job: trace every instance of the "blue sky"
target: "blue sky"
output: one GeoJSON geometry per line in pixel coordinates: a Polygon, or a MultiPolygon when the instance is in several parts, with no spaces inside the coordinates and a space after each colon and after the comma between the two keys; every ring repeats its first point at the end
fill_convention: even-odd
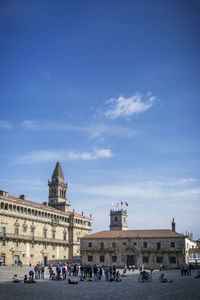
{"type": "Polygon", "coordinates": [[[193,232],[195,238],[200,238],[199,221],[200,206],[199,141],[200,126],[199,117],[199,33],[200,23],[199,18],[200,8],[199,1],[143,1],[50,1],[9,1],[1,0],[0,5],[0,138],[0,188],[16,196],[23,193],[31,200],[41,202],[48,200],[48,189],[47,182],[50,178],[57,161],[61,162],[65,178],[69,182],[68,199],[75,211],[93,215],[93,231],[108,229],[109,221],[109,212],[112,201],[128,201],[128,229],[170,228],[171,218],[175,218],[178,232],[193,232]]]}

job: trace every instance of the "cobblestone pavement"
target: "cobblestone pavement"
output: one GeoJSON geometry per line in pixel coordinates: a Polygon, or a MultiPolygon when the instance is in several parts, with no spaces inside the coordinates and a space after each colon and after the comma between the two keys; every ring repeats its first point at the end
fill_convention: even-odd
{"type": "MultiPolygon", "coordinates": [[[[27,275],[30,268],[25,267],[21,268],[7,267],[0,267],[0,299],[5,300],[21,300],[60,299],[88,299],[115,300],[150,299],[165,299],[163,300],[174,299],[186,300],[195,299],[200,299],[200,279],[193,278],[197,271],[193,271],[192,276],[181,276],[180,271],[178,270],[168,270],[163,273],[170,279],[175,281],[172,283],[160,283],[159,281],[160,271],[154,271],[152,278],[153,278],[152,283],[138,283],[138,271],[129,275],[120,282],[105,282],[104,275],[101,282],[79,282],[78,285],[70,285],[65,281],[55,282],[57,281],[43,280],[37,280],[37,284],[25,284],[23,283],[15,284],[10,281],[14,274],[18,274],[18,279],[23,279],[25,273],[27,275]]],[[[76,277],[71,277],[72,279],[76,279],[76,277]]]]}

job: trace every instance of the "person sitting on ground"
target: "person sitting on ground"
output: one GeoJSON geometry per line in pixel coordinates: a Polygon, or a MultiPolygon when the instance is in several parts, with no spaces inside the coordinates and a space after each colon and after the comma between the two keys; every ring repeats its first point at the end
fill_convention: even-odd
{"type": "Polygon", "coordinates": [[[122,281],[120,277],[120,275],[119,270],[116,274],[115,281],[118,282],[122,281]]]}
{"type": "MultiPolygon", "coordinates": [[[[29,278],[28,280],[27,275],[25,275],[24,278],[24,283],[36,283],[36,281],[32,278],[34,277],[29,277],[29,278]]],[[[30,272],[29,271],[29,273],[30,273],[30,272]]]]}
{"type": "Polygon", "coordinates": [[[159,281],[160,279],[160,282],[164,283],[168,283],[175,282],[173,280],[169,280],[164,274],[163,272],[160,276],[159,281]]]}
{"type": "Polygon", "coordinates": [[[21,281],[17,278],[17,274],[16,273],[13,277],[13,283],[20,283],[21,281]]]}
{"type": "Polygon", "coordinates": [[[122,277],[127,277],[126,270],[127,272],[127,268],[124,268],[123,272],[122,277]]]}
{"type": "Polygon", "coordinates": [[[72,280],[68,278],[68,284],[78,284],[78,281],[72,280]]]}
{"type": "Polygon", "coordinates": [[[197,275],[193,277],[196,278],[200,278],[200,271],[197,271],[197,275]]]}

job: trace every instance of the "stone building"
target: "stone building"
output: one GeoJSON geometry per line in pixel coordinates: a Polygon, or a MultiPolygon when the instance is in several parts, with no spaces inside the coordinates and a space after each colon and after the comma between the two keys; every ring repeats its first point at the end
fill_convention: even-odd
{"type": "Polygon", "coordinates": [[[24,194],[19,197],[15,197],[0,189],[0,258],[8,265],[12,265],[20,260],[26,265],[30,263],[34,264],[41,260],[45,265],[48,261],[73,259],[80,258],[80,238],[91,233],[91,215],[88,217],[69,210],[70,203],[66,201],[67,193],[67,183],[64,182],[64,177],[59,161],[56,166],[51,179],[48,183],[49,189],[49,201],[42,204],[27,200],[24,194]]]}
{"type": "Polygon", "coordinates": [[[126,265],[137,265],[142,264],[146,267],[151,267],[158,268],[162,264],[171,267],[176,267],[183,263],[188,262],[189,248],[196,248],[196,243],[187,236],[185,236],[176,232],[176,225],[173,218],[172,225],[172,230],[168,229],[152,230],[127,230],[127,212],[124,210],[117,210],[119,211],[110,210],[110,230],[98,232],[81,238],[81,259],[83,264],[93,264],[116,265],[122,267],[126,265]]]}

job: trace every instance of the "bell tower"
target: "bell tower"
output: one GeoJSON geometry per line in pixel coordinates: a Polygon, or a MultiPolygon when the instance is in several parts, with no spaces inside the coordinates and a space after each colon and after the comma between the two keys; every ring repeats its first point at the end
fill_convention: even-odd
{"type": "Polygon", "coordinates": [[[67,211],[70,205],[70,203],[67,203],[67,190],[68,184],[64,182],[64,178],[60,162],[57,162],[56,166],[52,175],[51,181],[48,181],[49,191],[49,206],[51,206],[55,208],[63,211],[67,211]]]}
{"type": "Polygon", "coordinates": [[[110,230],[126,230],[128,229],[127,220],[127,211],[122,209],[117,211],[113,210],[110,210],[110,230]]]}

